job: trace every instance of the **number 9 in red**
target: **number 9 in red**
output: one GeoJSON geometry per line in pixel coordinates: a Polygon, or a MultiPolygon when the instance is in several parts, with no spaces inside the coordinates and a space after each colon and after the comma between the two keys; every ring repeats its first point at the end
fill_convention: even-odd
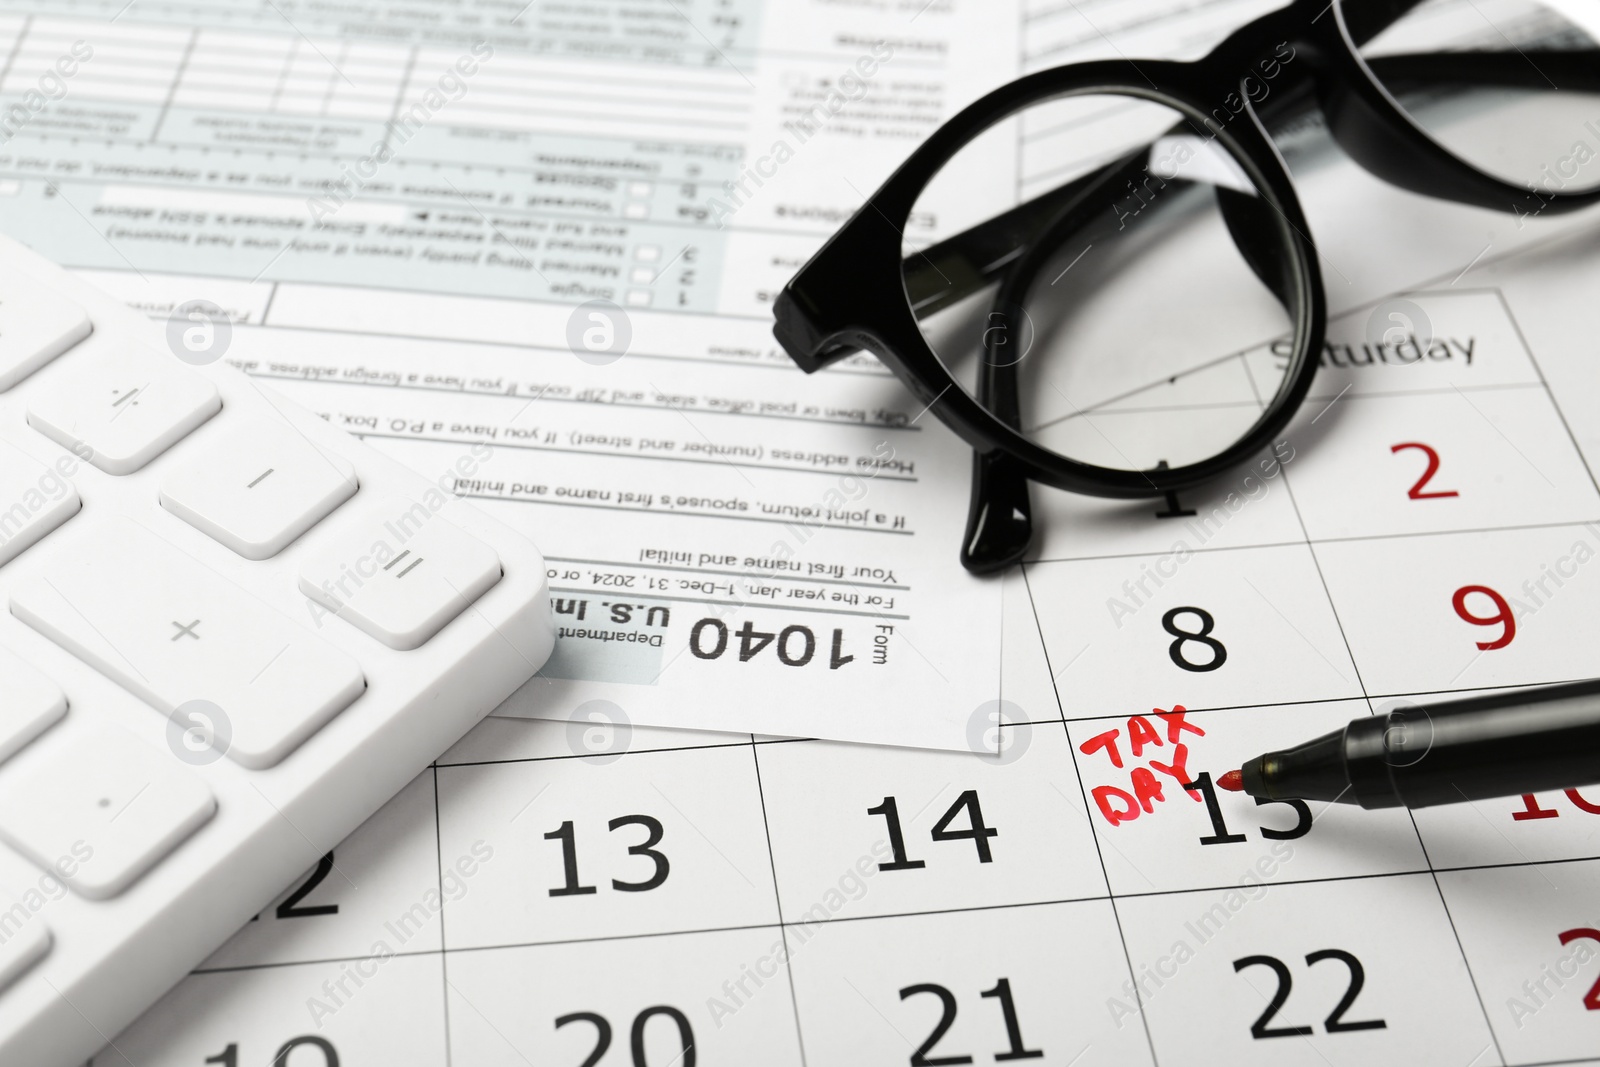
{"type": "Polygon", "coordinates": [[[1460,618],[1469,623],[1480,626],[1503,626],[1501,634],[1492,640],[1476,642],[1478,649],[1486,651],[1502,648],[1510,644],[1516,635],[1516,620],[1511,607],[1504,597],[1492,588],[1480,585],[1468,585],[1455,590],[1452,602],[1455,611],[1460,618]],[[1474,614],[1468,607],[1467,599],[1470,594],[1480,594],[1489,598],[1496,608],[1495,614],[1486,616],[1474,614]]]}

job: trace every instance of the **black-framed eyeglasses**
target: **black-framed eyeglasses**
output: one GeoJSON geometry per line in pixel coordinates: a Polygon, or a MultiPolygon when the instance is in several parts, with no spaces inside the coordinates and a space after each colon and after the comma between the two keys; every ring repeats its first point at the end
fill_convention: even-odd
{"type": "MultiPolygon", "coordinates": [[[[1600,3],[1595,0],[1300,0],[1240,28],[1198,62],[1111,60],[1073,64],[1022,77],[971,104],[929,137],[787,285],[775,303],[775,336],[808,374],[862,349],[873,353],[975,451],[972,499],[961,559],[972,573],[994,572],[1022,559],[1033,534],[1028,481],[1107,498],[1155,497],[1195,487],[1258,455],[1283,431],[1310,389],[1324,341],[1326,301],[1317,253],[1290,175],[1272,135],[1319,107],[1334,142],[1372,175],[1412,192],[1526,217],[1562,213],[1600,203],[1600,3]]],[[[1373,340],[1394,363],[1427,359],[1427,339],[1400,328],[1373,340]]]]}

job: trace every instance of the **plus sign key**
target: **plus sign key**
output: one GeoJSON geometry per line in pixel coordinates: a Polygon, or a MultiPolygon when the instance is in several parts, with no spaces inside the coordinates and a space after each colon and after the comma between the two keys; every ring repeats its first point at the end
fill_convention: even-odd
{"type": "Polygon", "coordinates": [[[137,523],[120,518],[55,535],[66,538],[42,566],[12,589],[11,611],[23,621],[169,717],[196,699],[210,702],[224,711],[232,727],[224,754],[243,766],[258,769],[276,764],[365,690],[364,673],[352,658],[275,611],[137,523]]]}
{"type": "MultiPolygon", "coordinates": [[[[426,503],[388,496],[369,503],[360,521],[351,521],[349,533],[303,564],[299,581],[300,590],[320,608],[347,621],[393,649],[405,651],[422,645],[499,581],[503,573],[498,554],[439,515],[449,502],[436,493],[426,503]]],[[[313,615],[320,625],[323,617],[315,610],[313,615]]]]}

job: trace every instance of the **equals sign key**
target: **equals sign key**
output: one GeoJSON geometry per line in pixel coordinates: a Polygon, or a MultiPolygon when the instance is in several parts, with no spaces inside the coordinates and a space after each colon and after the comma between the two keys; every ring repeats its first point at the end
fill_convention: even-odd
{"type": "Polygon", "coordinates": [[[301,564],[298,587],[308,598],[392,648],[403,651],[421,646],[500,580],[503,571],[497,552],[426,506],[409,499],[384,495],[369,499],[358,514],[347,516],[343,534],[326,542],[301,564]]]}
{"type": "MultiPolygon", "coordinates": [[[[408,548],[402,552],[382,568],[384,571],[388,571],[412,554],[408,548]]],[[[395,576],[397,580],[403,578],[412,570],[423,562],[423,558],[418,556],[395,576]]]]}

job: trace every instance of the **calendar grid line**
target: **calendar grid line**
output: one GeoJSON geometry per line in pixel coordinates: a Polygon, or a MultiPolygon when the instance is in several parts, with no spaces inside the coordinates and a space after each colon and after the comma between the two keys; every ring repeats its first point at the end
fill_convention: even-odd
{"type": "Polygon", "coordinates": [[[1426,841],[1416,823],[1415,813],[1408,808],[1406,813],[1415,831],[1424,856],[1428,863],[1431,880],[1448,923],[1463,965],[1470,981],[1494,1049],[1502,1064],[1508,1063],[1488,1011],[1487,1003],[1484,999],[1481,985],[1466,953],[1457,923],[1438,877],[1438,871],[1434,869],[1426,841]]]}
{"type": "MultiPolygon", "coordinates": [[[[1100,866],[1101,878],[1107,889],[1107,897],[1117,929],[1118,939],[1123,955],[1123,962],[1138,1005],[1138,1013],[1153,1067],[1159,1067],[1160,1059],[1150,1030],[1142,992],[1138,982],[1131,951],[1128,943],[1099,838],[1091,823],[1089,835],[1094,845],[1096,858],[1100,866]]],[[[1045,663],[1051,687],[1059,708],[1063,708],[1055,673],[1026,565],[1019,565],[1045,663]]],[[[1076,752],[1071,745],[1070,733],[1063,713],[1060,723],[1063,733],[1067,735],[1070,756],[1086,818],[1091,808],[1081,772],[1077,764],[1076,752]]]]}
{"type": "MultiPolygon", "coordinates": [[[[1123,960],[1138,1008],[1138,1013],[1151,1059],[1152,1067],[1159,1067],[1160,1061],[1153,1035],[1150,1030],[1144,997],[1133,962],[1132,951],[1128,944],[1121,913],[1117,903],[1118,897],[1112,888],[1109,872],[1105,865],[1104,854],[1098,835],[1091,826],[1090,835],[1094,842],[1096,853],[1108,891],[1107,898],[1117,929],[1119,943],[1123,952],[1123,960]]],[[[1076,751],[1071,751],[1073,767],[1086,813],[1091,810],[1088,795],[1077,766],[1076,751]]],[[[1066,732],[1066,722],[1062,721],[1062,730],[1066,732]]]]}
{"type": "MultiPolygon", "coordinates": [[[[587,759],[590,755],[583,753],[567,753],[543,756],[509,757],[496,759],[452,761],[439,760],[437,766],[450,768],[482,766],[500,766],[527,763],[560,762],[587,759]]],[[[740,749],[752,743],[748,741],[737,741],[641,748],[633,750],[629,754],[647,755],[662,753],[740,749]]],[[[817,739],[772,739],[754,741],[759,745],[791,743],[817,743],[817,739]]],[[[551,721],[547,720],[523,720],[528,721],[551,721]]]]}
{"type": "MultiPolygon", "coordinates": [[[[1495,863],[1431,866],[1353,874],[1329,875],[1295,878],[1282,878],[1263,884],[1269,886],[1308,885],[1414,877],[1434,873],[1456,873],[1525,867],[1588,863],[1600,860],[1599,855],[1536,860],[1495,863]]],[[[1238,888],[1237,883],[1219,883],[1212,885],[1149,891],[1122,891],[1115,894],[1118,899],[1146,898],[1222,892],[1238,888]]],[[[1069,901],[1052,901],[1043,903],[1064,903],[1069,901]]]]}
{"type": "Polygon", "coordinates": [[[1250,367],[1250,361],[1247,357],[1250,350],[1248,349],[1238,355],[1240,366],[1250,387],[1253,400],[1259,411],[1265,411],[1266,405],[1253,373],[1250,367]]]}
{"type": "Polygon", "coordinates": [[[1508,1067],[1570,1067],[1570,1065],[1592,1065],[1597,1061],[1592,1057],[1578,1057],[1578,1058],[1524,1062],[1520,1062],[1508,1065],[1508,1067]]]}
{"type": "Polygon", "coordinates": [[[1405,812],[1416,836],[1428,869],[1429,875],[1440,904],[1450,928],[1452,937],[1480,1008],[1493,1048],[1502,1065],[1509,1063],[1489,1015],[1487,1004],[1483,996],[1482,987],[1467,955],[1456,920],[1438,877],[1440,871],[1435,867],[1427,842],[1418,825],[1414,810],[1407,808],[1405,812]]]}
{"type": "MultiPolygon", "coordinates": [[[[1032,583],[1029,574],[1031,563],[1024,561],[1018,564],[1018,570],[1022,578],[1024,588],[1028,595],[1030,614],[1034,621],[1036,633],[1045,662],[1046,670],[1053,682],[1056,676],[1043,626],[1038,614],[1037,601],[1033,594],[1032,583]]],[[[1057,703],[1058,713],[1057,719],[1039,720],[1045,722],[1065,721],[1064,709],[1058,688],[1052,683],[1051,693],[1057,703]]]]}
{"type": "Polygon", "coordinates": [[[1549,399],[1578,458],[1588,475],[1592,486],[1600,494],[1600,482],[1573,430],[1570,421],[1545,376],[1541,364],[1528,340],[1519,320],[1501,288],[1495,286],[1491,291],[1500,304],[1540,380],[1540,384],[1549,399]]]}
{"type": "MultiPolygon", "coordinates": [[[[1099,417],[1170,412],[1214,411],[1223,409],[1253,406],[1265,407],[1258,397],[1253,400],[1171,403],[1138,407],[1087,407],[1061,421],[1065,423],[1082,416],[1095,415],[1099,417]]],[[[1453,395],[1459,393],[1499,392],[1509,390],[1538,390],[1543,387],[1537,382],[1513,383],[1463,386],[1452,388],[1426,388],[1403,390],[1366,392],[1335,398],[1308,396],[1307,402],[1316,402],[1326,399],[1350,401],[1362,401],[1372,399],[1389,399],[1419,396],[1453,395]]],[[[1252,389],[1256,387],[1247,359],[1242,364],[1252,389]]]]}
{"type": "MultiPolygon", "coordinates": [[[[1187,712],[1198,715],[1218,712],[1259,709],[1277,707],[1290,707],[1365,700],[1382,701],[1415,697],[1430,697],[1528,688],[1531,683],[1505,683],[1497,684],[1423,690],[1409,690],[1373,693],[1366,695],[1337,696],[1304,700],[1263,702],[1257,704],[1223,705],[1208,707],[1184,707],[1187,712]]],[[[1067,722],[1090,722],[1126,718],[1126,714],[1110,714],[1068,717],[1067,722]]],[[[1583,680],[1577,676],[1571,678],[1551,681],[1583,680]]],[[[1035,721],[1054,723],[1055,719],[1035,721]]]]}
{"type": "Polygon", "coordinates": [[[781,900],[781,887],[776,868],[775,852],[772,846],[770,821],[768,817],[765,791],[761,776],[759,753],[755,736],[751,735],[749,743],[760,803],[763,828],[773,886],[774,903],[784,952],[785,973],[787,977],[798,1048],[800,1054],[802,1067],[807,1063],[804,1041],[804,1032],[801,1021],[786,926],[783,921],[783,910],[781,900]]]}
{"type": "MultiPolygon", "coordinates": [[[[1211,895],[1239,889],[1238,883],[1218,883],[1201,886],[1143,891],[1122,891],[1082,896],[834,917],[812,921],[783,920],[778,922],[655,931],[558,940],[514,942],[394,951],[391,957],[420,959],[445,954],[468,954],[571,946],[645,939],[688,937],[710,934],[750,932],[907,919],[1059,907],[1076,904],[1211,895]]],[[[1551,859],[1426,867],[1355,874],[1276,879],[1261,885],[1265,888],[1416,878],[1431,874],[1449,874],[1595,863],[1600,855],[1551,859]]],[[[192,974],[224,974],[356,962],[369,958],[366,954],[343,955],[197,968],[192,974]]]]}
{"type": "Polygon", "coordinates": [[[450,1038],[450,1007],[449,1003],[450,985],[448,975],[448,942],[446,934],[446,908],[444,904],[442,832],[438,785],[438,766],[436,762],[430,767],[432,804],[434,813],[435,847],[435,871],[441,902],[438,916],[440,945],[438,952],[440,959],[441,999],[445,1057],[445,1067],[450,1067],[452,1060],[452,1048],[450,1038]]]}
{"type": "MultiPolygon", "coordinates": [[[[1446,536],[1465,536],[1477,534],[1511,532],[1578,527],[1586,528],[1600,522],[1600,511],[1589,522],[1569,521],[1490,526],[1447,530],[1408,531],[1396,533],[1332,536],[1311,540],[1262,542],[1243,545],[1209,546],[1192,547],[1189,551],[1194,554],[1234,552],[1266,548],[1296,547],[1308,544],[1333,544],[1373,542],[1446,536]]],[[[1042,558],[1025,561],[1031,566],[1124,559],[1157,558],[1169,555],[1170,551],[1155,551],[1120,554],[1042,558]]]]}
{"type": "MultiPolygon", "coordinates": [[[[1296,707],[1367,700],[1378,701],[1500,691],[1527,688],[1530,683],[1501,683],[1425,690],[1400,690],[1362,695],[1335,696],[1231,705],[1185,706],[1185,712],[1194,715],[1206,715],[1210,713],[1282,707],[1296,707]]],[[[560,762],[586,759],[584,754],[554,754],[550,755],[477,760],[439,761],[437,766],[451,768],[511,765],[526,763],[560,762]]],[[[1051,725],[1063,721],[1069,724],[1126,719],[1126,712],[1022,719],[1008,725],[1051,725]]],[[[749,741],[642,747],[633,751],[641,755],[650,754],[743,748],[749,741]]],[[[834,744],[824,739],[812,738],[758,738],[753,743],[762,746],[834,744]]]]}

